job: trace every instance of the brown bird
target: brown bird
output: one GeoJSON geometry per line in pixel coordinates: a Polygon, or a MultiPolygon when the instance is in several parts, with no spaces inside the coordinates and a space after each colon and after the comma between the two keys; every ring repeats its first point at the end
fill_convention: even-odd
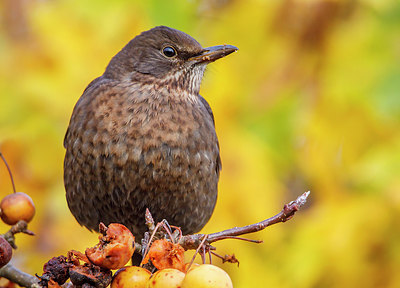
{"type": "Polygon", "coordinates": [[[66,150],[64,165],[64,180],[68,205],[78,222],[91,230],[97,230],[100,222],[107,224],[114,222],[125,224],[139,240],[146,230],[144,218],[145,211],[148,207],[156,221],[166,220],[172,225],[179,226],[185,234],[198,232],[211,217],[217,198],[217,188],[221,166],[219,146],[215,130],[213,114],[208,102],[198,93],[206,65],[237,50],[235,46],[225,45],[204,48],[192,37],[180,31],[163,26],[159,26],[138,35],[111,59],[103,75],[91,82],[85,90],[74,108],[64,142],[66,150]]]}

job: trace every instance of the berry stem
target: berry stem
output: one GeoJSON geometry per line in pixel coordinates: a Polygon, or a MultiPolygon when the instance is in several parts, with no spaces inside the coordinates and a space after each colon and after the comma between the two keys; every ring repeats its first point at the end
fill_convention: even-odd
{"type": "Polygon", "coordinates": [[[0,151],[0,156],[5,164],[9,173],[9,174],[13,188],[14,193],[16,193],[16,190],[14,181],[11,170],[5,158],[1,152],[0,151]]]}

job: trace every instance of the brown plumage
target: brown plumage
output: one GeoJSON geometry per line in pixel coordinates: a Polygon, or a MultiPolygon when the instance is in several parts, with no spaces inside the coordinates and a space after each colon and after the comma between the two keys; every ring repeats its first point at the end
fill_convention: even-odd
{"type": "Polygon", "coordinates": [[[161,26],[142,33],[129,42],[110,62],[103,75],[90,83],[74,108],[64,142],[66,150],[64,165],[64,180],[69,208],[79,223],[97,231],[99,222],[109,223],[116,222],[126,225],[136,237],[141,238],[146,229],[144,221],[145,208],[149,208],[156,221],[166,220],[172,225],[180,226],[185,234],[198,232],[211,217],[217,198],[217,187],[221,165],[218,140],[215,131],[213,114],[209,105],[199,94],[200,85],[206,65],[237,50],[233,45],[216,46],[203,49],[199,43],[187,34],[171,28],[161,26]]]}

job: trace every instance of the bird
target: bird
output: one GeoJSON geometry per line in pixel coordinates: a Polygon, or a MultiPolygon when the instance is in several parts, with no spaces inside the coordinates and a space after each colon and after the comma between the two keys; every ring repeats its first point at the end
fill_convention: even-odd
{"type": "Polygon", "coordinates": [[[201,82],[207,65],[238,50],[234,45],[221,45],[204,48],[193,38],[184,32],[165,26],[157,26],[136,36],[111,59],[102,76],[95,79],[88,85],[74,107],[65,136],[64,183],[68,206],[78,223],[92,230],[98,230],[99,224],[120,223],[128,227],[136,238],[141,240],[147,229],[144,216],[147,207],[156,222],[165,219],[171,225],[178,226],[185,235],[199,232],[210,219],[216,203],[221,163],[219,142],[216,134],[214,116],[209,104],[199,93],[201,82]]]}

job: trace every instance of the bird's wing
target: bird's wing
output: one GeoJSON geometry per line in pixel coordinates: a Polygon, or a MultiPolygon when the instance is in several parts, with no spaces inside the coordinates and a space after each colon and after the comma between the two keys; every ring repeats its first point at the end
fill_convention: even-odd
{"type": "MultiPolygon", "coordinates": [[[[97,84],[97,83],[103,79],[103,77],[99,77],[90,82],[83,92],[81,97],[75,105],[74,109],[75,111],[75,108],[78,104],[80,100],[87,91],[92,87],[97,84]]],[[[69,133],[69,127],[68,127],[65,135],[64,138],[63,144],[64,148],[66,148],[67,140],[69,133]]],[[[71,118],[72,120],[72,117],[71,118]]]]}
{"type": "MultiPolygon", "coordinates": [[[[214,126],[215,128],[215,122],[213,113],[211,108],[208,102],[200,95],[199,94],[199,98],[204,106],[211,117],[213,121],[214,126]]],[[[216,165],[216,172],[218,176],[222,168],[222,165],[220,155],[220,148],[218,138],[217,138],[218,156],[217,154],[216,165]]]]}

